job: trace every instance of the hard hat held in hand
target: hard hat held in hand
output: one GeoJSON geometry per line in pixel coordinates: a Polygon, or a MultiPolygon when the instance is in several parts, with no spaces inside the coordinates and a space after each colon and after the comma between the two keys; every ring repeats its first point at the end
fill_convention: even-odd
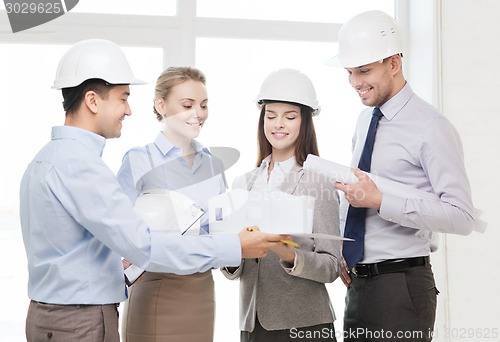
{"type": "Polygon", "coordinates": [[[261,86],[260,91],[256,99],[258,107],[266,101],[282,101],[294,103],[310,107],[313,109],[313,115],[318,115],[320,110],[314,86],[312,82],[308,76],[298,70],[288,68],[284,68],[272,72],[266,77],[261,86]]]}
{"type": "Polygon", "coordinates": [[[100,79],[112,84],[129,84],[134,85],[147,83],[139,79],[135,78],[124,53],[118,45],[108,40],[100,39],[89,39],[78,42],[74,45],[64,54],[59,63],[56,74],[56,78],[52,88],[57,89],[75,87],[89,79],[100,79]]]}
{"type": "Polygon", "coordinates": [[[387,14],[381,11],[375,10],[361,13],[355,16],[346,22],[340,29],[338,34],[339,48],[338,55],[329,60],[327,64],[334,66],[340,66],[346,68],[354,68],[373,63],[396,54],[402,54],[404,50],[403,37],[398,23],[391,17],[387,14]]]}
{"type": "Polygon", "coordinates": [[[200,219],[204,212],[196,203],[186,196],[178,192],[159,188],[148,190],[140,194],[135,203],[134,207],[134,211],[139,215],[152,231],[161,231],[171,233],[191,235],[198,235],[200,228],[200,219]]]}

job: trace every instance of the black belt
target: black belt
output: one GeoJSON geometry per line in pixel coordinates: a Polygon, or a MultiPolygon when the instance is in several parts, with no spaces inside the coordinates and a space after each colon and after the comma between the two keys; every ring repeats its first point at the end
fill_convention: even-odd
{"type": "Polygon", "coordinates": [[[422,257],[418,257],[388,260],[377,263],[367,264],[358,264],[352,268],[352,273],[358,277],[362,278],[371,277],[382,274],[398,272],[402,272],[412,267],[420,266],[424,266],[429,264],[429,256],[422,257]]]}
{"type": "Polygon", "coordinates": [[[68,307],[70,306],[79,307],[98,306],[103,306],[110,305],[114,306],[118,308],[120,304],[121,303],[102,304],[55,304],[43,302],[35,301],[36,300],[31,300],[31,302],[38,304],[45,305],[49,305],[64,306],[68,307]]]}

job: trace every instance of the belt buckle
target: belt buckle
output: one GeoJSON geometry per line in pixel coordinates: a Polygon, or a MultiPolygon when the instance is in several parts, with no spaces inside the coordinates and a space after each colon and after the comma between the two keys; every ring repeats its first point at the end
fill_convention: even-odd
{"type": "Polygon", "coordinates": [[[353,267],[351,271],[356,277],[361,278],[366,278],[370,276],[371,274],[369,267],[366,265],[364,265],[360,264],[362,265],[357,265],[353,267]],[[366,272],[363,272],[364,271],[366,272]]]}

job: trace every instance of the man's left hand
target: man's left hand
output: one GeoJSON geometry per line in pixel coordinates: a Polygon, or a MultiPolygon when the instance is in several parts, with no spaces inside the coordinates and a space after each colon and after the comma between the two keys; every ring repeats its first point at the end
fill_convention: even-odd
{"type": "Polygon", "coordinates": [[[335,188],[343,192],[347,201],[354,207],[372,208],[373,209],[379,210],[382,202],[382,193],[378,189],[375,183],[371,180],[369,176],[356,167],[353,171],[354,175],[358,178],[358,183],[346,184],[338,182],[334,184],[335,188]]]}

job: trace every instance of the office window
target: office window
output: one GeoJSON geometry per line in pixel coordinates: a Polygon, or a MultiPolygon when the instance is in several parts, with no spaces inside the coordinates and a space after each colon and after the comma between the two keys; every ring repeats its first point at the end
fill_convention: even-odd
{"type": "MultiPolygon", "coordinates": [[[[2,113],[2,124],[0,130],[2,141],[10,143],[0,144],[0,151],[10,167],[3,167],[0,179],[2,194],[17,194],[18,186],[24,170],[35,154],[50,138],[51,126],[64,124],[64,112],[62,106],[62,96],[60,91],[51,89],[60,57],[68,49],[69,45],[0,45],[0,66],[3,80],[0,84],[0,106],[2,113]],[[33,62],[33,56],[37,56],[37,62],[33,62]]],[[[108,141],[103,157],[113,170],[117,170],[124,152],[133,145],[146,143],[157,127],[157,123],[151,108],[154,95],[154,81],[163,68],[163,50],[159,48],[145,48],[125,47],[123,48],[137,78],[145,79],[149,84],[138,86],[131,86],[130,102],[133,115],[125,119],[121,138],[108,141]]],[[[17,209],[17,199],[1,195],[0,200],[1,207],[17,209]]]]}
{"type": "Polygon", "coordinates": [[[199,0],[197,3],[197,16],[202,17],[244,19],[298,21],[311,22],[341,23],[347,20],[354,15],[360,12],[373,9],[377,9],[392,13],[394,10],[394,0],[359,0],[355,1],[335,0],[264,0],[199,0]]]}
{"type": "Polygon", "coordinates": [[[173,16],[175,16],[177,9],[177,0],[150,0],[146,1],[126,0],[108,0],[104,1],[96,0],[80,0],[71,12],[94,13],[120,14],[139,15],[173,16]]]}
{"type": "Polygon", "coordinates": [[[207,74],[210,116],[204,128],[201,139],[213,146],[227,145],[236,148],[241,152],[240,162],[226,172],[230,180],[254,167],[256,156],[256,134],[259,111],[254,101],[262,82],[268,73],[278,68],[289,67],[303,70],[313,81],[321,107],[321,114],[314,119],[321,156],[348,164],[350,160],[350,149],[349,145],[357,116],[362,106],[347,81],[347,73],[344,69],[327,66],[326,61],[336,52],[336,45],[331,43],[300,42],[288,41],[221,39],[213,38],[198,38],[196,47],[197,51],[196,65],[207,74]]]}

